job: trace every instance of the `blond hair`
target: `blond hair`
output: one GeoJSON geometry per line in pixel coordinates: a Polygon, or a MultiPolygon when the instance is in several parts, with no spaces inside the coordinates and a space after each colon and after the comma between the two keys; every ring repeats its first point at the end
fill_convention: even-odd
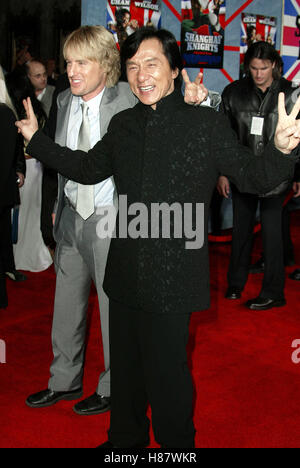
{"type": "Polygon", "coordinates": [[[116,85],[120,77],[121,72],[120,59],[120,55],[113,36],[108,30],[101,26],[83,26],[70,34],[66,40],[63,50],[64,58],[67,59],[68,53],[74,52],[76,56],[98,62],[107,75],[106,87],[110,88],[116,85]]]}
{"type": "Polygon", "coordinates": [[[11,99],[7,90],[4,74],[2,68],[0,64],[0,103],[7,105],[14,113],[17,118],[17,113],[11,99]]]}

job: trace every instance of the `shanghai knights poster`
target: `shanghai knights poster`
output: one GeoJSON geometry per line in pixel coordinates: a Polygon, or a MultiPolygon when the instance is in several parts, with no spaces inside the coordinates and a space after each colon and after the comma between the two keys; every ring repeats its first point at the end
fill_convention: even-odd
{"type": "Polygon", "coordinates": [[[226,10],[226,0],[182,0],[181,4],[182,12],[181,49],[183,59],[185,67],[195,68],[223,69],[224,45],[224,30],[226,10]]]}

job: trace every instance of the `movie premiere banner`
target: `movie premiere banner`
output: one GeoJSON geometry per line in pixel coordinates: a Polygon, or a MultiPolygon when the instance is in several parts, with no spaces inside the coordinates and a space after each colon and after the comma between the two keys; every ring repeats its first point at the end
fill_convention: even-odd
{"type": "Polygon", "coordinates": [[[181,4],[182,10],[181,47],[182,56],[185,67],[192,68],[222,69],[224,56],[224,29],[226,10],[226,0],[182,0],[181,4]]]}
{"type": "Polygon", "coordinates": [[[300,0],[285,0],[284,3],[283,26],[281,55],[284,63],[284,77],[289,80],[294,82],[300,85],[300,0]]]}
{"type": "Polygon", "coordinates": [[[127,37],[135,32],[139,28],[145,26],[152,26],[158,29],[161,27],[161,0],[143,0],[139,1],[131,0],[107,0],[107,27],[114,35],[117,43],[121,44],[127,37]]]}
{"type": "Polygon", "coordinates": [[[277,28],[277,19],[273,17],[261,15],[249,14],[242,13],[241,26],[241,34],[240,55],[240,59],[241,69],[240,74],[242,78],[243,74],[243,67],[245,55],[250,45],[256,42],[264,41],[269,43],[275,47],[276,42],[277,28]]]}

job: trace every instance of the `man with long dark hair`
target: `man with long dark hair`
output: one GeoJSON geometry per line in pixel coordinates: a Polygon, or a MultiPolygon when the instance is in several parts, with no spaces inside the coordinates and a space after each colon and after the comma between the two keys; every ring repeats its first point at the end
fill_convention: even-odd
{"type": "MultiPolygon", "coordinates": [[[[285,277],[282,230],[282,210],[285,197],[291,186],[290,181],[287,181],[272,191],[262,190],[260,196],[241,192],[235,184],[231,184],[233,203],[233,237],[231,258],[228,275],[228,289],[225,298],[232,299],[240,299],[248,278],[253,242],[253,233],[256,220],[257,207],[259,203],[261,216],[264,260],[264,278],[262,288],[258,296],[248,301],[245,305],[252,310],[265,310],[275,307],[283,307],[286,303],[284,293],[285,277]]],[[[265,42],[258,42],[251,45],[245,56],[245,69],[246,77],[231,84],[225,88],[222,96],[224,113],[229,117],[232,127],[241,143],[249,148],[257,158],[263,157],[263,152],[269,141],[273,138],[278,120],[278,96],[282,91],[285,95],[285,102],[287,113],[291,110],[298,96],[297,91],[292,83],[281,77],[281,59],[274,47],[265,42]]],[[[219,181],[219,192],[228,199],[230,188],[230,184],[228,178],[222,176],[219,181]]]]}

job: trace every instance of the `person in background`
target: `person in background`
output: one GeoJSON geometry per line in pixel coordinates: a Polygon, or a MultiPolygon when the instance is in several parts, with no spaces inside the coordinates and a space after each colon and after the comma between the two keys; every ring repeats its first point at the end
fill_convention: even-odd
{"type": "MultiPolygon", "coordinates": [[[[42,178],[42,165],[26,153],[26,148],[24,148],[26,160],[26,182],[20,192],[21,200],[21,204],[19,216],[19,232],[18,241],[14,248],[14,255],[17,268],[25,271],[38,272],[46,270],[53,262],[50,253],[43,240],[40,226],[41,208],[42,178]]],[[[22,103],[23,99],[27,96],[31,96],[35,112],[37,116],[40,127],[44,127],[46,120],[46,115],[41,103],[36,97],[35,90],[25,73],[14,73],[6,78],[10,94],[19,117],[25,114],[22,103]]]]}
{"type": "Polygon", "coordinates": [[[31,59],[26,65],[27,75],[34,89],[37,98],[42,104],[47,117],[49,116],[49,112],[52,104],[52,99],[55,87],[47,84],[47,74],[46,67],[43,62],[37,59],[31,59]]]}
{"type": "MultiPolygon", "coordinates": [[[[228,178],[221,176],[218,185],[219,193],[228,198],[231,187],[233,200],[233,236],[231,257],[228,275],[228,287],[225,298],[233,300],[240,299],[248,278],[253,244],[253,235],[258,205],[260,205],[263,245],[263,255],[265,264],[263,284],[259,296],[246,302],[246,306],[252,310],[266,310],[276,307],[283,307],[286,303],[284,292],[285,280],[282,227],[282,212],[284,200],[291,186],[290,181],[283,183],[273,191],[256,195],[241,193],[234,184],[230,184],[228,178]]],[[[278,120],[277,107],[278,95],[283,92],[286,98],[285,102],[287,111],[291,110],[294,104],[294,88],[292,83],[281,77],[281,59],[275,48],[265,42],[256,42],[250,46],[245,57],[245,66],[246,78],[236,81],[225,88],[222,97],[223,112],[229,117],[232,128],[238,136],[240,142],[251,149],[256,157],[262,157],[264,149],[273,137],[278,120]]]]}
{"type": "MultiPolygon", "coordinates": [[[[12,244],[10,239],[5,250],[6,254],[5,259],[5,272],[7,277],[11,280],[17,282],[24,282],[27,278],[24,274],[17,270],[16,269],[12,244]]],[[[18,146],[17,156],[16,163],[16,172],[17,176],[16,179],[19,189],[23,187],[25,181],[26,171],[26,165],[24,153],[22,149],[23,147],[23,139],[19,137],[18,146]]],[[[7,74],[4,78],[2,70],[0,66],[0,79],[5,90],[5,98],[7,102],[12,104],[9,104],[11,108],[16,109],[15,105],[12,102],[9,87],[6,82],[7,74]]],[[[18,118],[18,113],[14,110],[14,111],[18,118]]]]}
{"type": "Polygon", "coordinates": [[[31,38],[25,36],[21,36],[16,39],[16,54],[15,63],[13,67],[13,71],[17,72],[17,73],[23,70],[24,65],[29,62],[33,58],[34,54],[34,51],[33,42],[31,38]]]}
{"type": "Polygon", "coordinates": [[[0,137],[1,141],[0,174],[0,309],[5,309],[8,305],[8,301],[6,287],[6,275],[11,274],[13,279],[20,280],[23,275],[15,270],[15,266],[12,243],[12,235],[11,214],[12,208],[20,203],[18,178],[22,175],[24,179],[24,174],[17,175],[17,161],[25,158],[22,154],[22,147],[20,138],[15,130],[15,122],[17,118],[17,114],[7,90],[5,81],[1,66],[0,67],[0,137]]]}
{"type": "MultiPolygon", "coordinates": [[[[41,219],[41,230],[44,242],[48,248],[52,259],[54,258],[55,244],[53,236],[53,216],[55,200],[57,195],[57,174],[47,167],[43,166],[42,183],[41,219]],[[55,193],[55,198],[53,197],[53,193],[55,193]]],[[[46,67],[42,61],[35,59],[31,59],[26,65],[27,75],[34,89],[37,98],[41,103],[48,119],[55,91],[55,87],[48,84],[47,79],[48,79],[46,67]]]]}
{"type": "MultiPolygon", "coordinates": [[[[295,266],[294,247],[291,234],[291,220],[290,211],[293,201],[291,201],[285,205],[282,212],[282,231],[283,245],[284,263],[285,267],[295,266]]],[[[295,169],[295,173],[292,188],[294,192],[294,199],[299,198],[300,194],[300,163],[298,162],[295,169]]],[[[255,274],[264,273],[265,265],[263,254],[261,256],[258,261],[252,264],[249,269],[249,274],[255,274]]],[[[282,58],[278,55],[279,68],[283,78],[283,74],[284,64],[282,58]]],[[[299,87],[295,86],[295,99],[299,94],[299,87]]]]}
{"type": "Polygon", "coordinates": [[[59,73],[57,73],[57,69],[56,62],[54,59],[48,59],[46,62],[47,80],[47,84],[56,87],[57,80],[59,76],[59,73]]]}

